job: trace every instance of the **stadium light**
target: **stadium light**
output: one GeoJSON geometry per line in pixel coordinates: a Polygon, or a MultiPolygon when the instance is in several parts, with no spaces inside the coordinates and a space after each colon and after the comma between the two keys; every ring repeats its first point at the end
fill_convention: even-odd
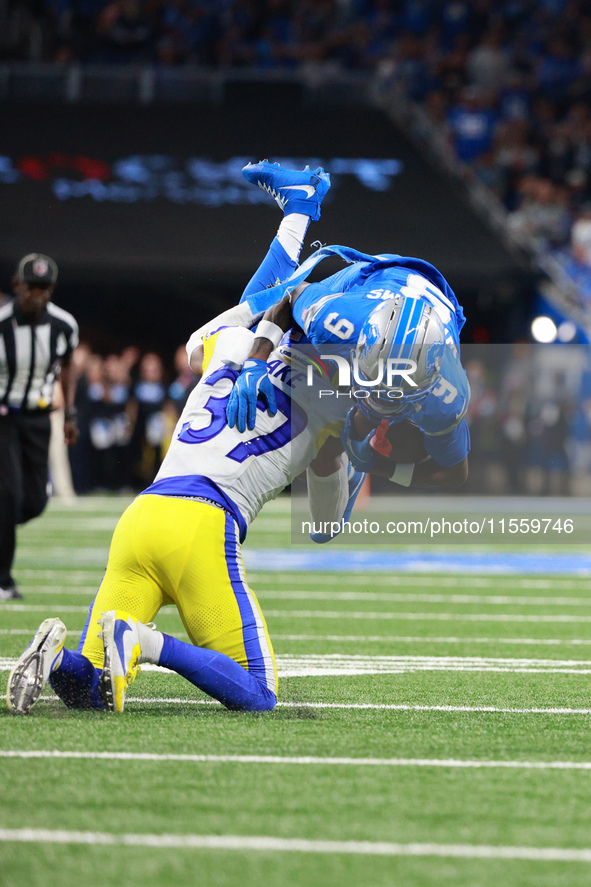
{"type": "Polygon", "coordinates": [[[558,326],[557,335],[558,340],[565,343],[573,340],[577,334],[577,328],[574,322],[569,320],[564,321],[558,326]]]}
{"type": "Polygon", "coordinates": [[[552,319],[546,316],[538,316],[532,321],[531,328],[531,333],[535,341],[542,343],[550,343],[556,340],[557,333],[557,329],[556,325],[552,319]]]}

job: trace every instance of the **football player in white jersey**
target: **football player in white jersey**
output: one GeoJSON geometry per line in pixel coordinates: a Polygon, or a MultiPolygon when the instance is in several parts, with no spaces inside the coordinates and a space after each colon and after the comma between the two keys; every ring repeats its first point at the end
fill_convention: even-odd
{"type": "MultiPolygon", "coordinates": [[[[90,611],[77,652],[65,649],[66,627],[59,618],[46,619],[8,677],[7,702],[13,713],[29,713],[47,681],[68,707],[124,710],[126,692],[144,661],[173,670],[231,709],[265,711],[275,707],[277,696],[277,678],[274,655],[263,614],[245,577],[240,548],[248,526],[265,502],[274,497],[317,456],[325,438],[323,432],[334,420],[325,404],[310,397],[304,374],[291,364],[289,343],[268,362],[277,409],[270,411],[262,401],[256,430],[245,434],[227,426],[226,407],[235,381],[256,335],[243,327],[229,327],[210,332],[196,347],[203,364],[203,378],[190,395],[161,468],[153,484],[132,502],[120,519],[113,536],[106,572],[90,611]],[[148,625],[164,604],[176,604],[191,642],[183,642],[148,625]]],[[[330,182],[324,171],[287,172],[283,204],[285,217],[269,254],[250,286],[273,283],[273,249],[283,251],[295,266],[310,218],[319,218],[320,204],[330,182]]],[[[320,518],[341,520],[348,498],[347,463],[329,456],[326,478],[316,477],[323,491],[320,518]]],[[[191,357],[195,351],[194,339],[187,346],[191,357]]]]}

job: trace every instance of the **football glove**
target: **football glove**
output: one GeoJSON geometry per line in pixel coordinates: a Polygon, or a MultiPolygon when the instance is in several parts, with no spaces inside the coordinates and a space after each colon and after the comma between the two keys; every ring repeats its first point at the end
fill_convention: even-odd
{"type": "Polygon", "coordinates": [[[343,431],[341,435],[341,439],[346,453],[351,463],[356,470],[367,473],[371,473],[375,468],[377,464],[376,452],[371,446],[370,442],[375,433],[375,429],[371,429],[367,436],[362,441],[352,440],[353,426],[353,417],[356,407],[352,407],[347,414],[343,431]]]}
{"type": "Polygon", "coordinates": [[[243,433],[247,428],[251,430],[255,428],[257,403],[258,396],[262,396],[266,402],[268,411],[272,415],[277,414],[277,408],[274,387],[267,373],[267,361],[260,359],[248,359],[244,362],[242,371],[236,381],[226,408],[226,417],[230,427],[236,426],[239,432],[243,433]]]}

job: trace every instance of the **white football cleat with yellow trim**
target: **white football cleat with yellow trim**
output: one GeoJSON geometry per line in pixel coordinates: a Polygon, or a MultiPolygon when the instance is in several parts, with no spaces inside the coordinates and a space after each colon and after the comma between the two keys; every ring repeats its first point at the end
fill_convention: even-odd
{"type": "Polygon", "coordinates": [[[20,657],[9,675],[6,696],[9,710],[16,714],[28,714],[38,700],[45,684],[57,664],[67,636],[66,626],[58,617],[43,620],[32,641],[20,657]]]}
{"type": "Polygon", "coordinates": [[[140,669],[139,661],[142,653],[138,628],[138,620],[123,611],[109,611],[102,614],[100,621],[101,627],[101,635],[104,647],[104,658],[101,679],[101,690],[107,710],[120,712],[124,710],[126,692],[139,673],[140,669]]]}

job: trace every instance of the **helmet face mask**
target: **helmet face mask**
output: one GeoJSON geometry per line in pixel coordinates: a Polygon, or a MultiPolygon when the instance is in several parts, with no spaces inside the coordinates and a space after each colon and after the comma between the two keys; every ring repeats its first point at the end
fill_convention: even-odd
{"type": "Polygon", "coordinates": [[[384,302],[371,312],[362,329],[357,347],[350,355],[354,381],[367,390],[368,394],[360,398],[357,391],[358,404],[366,416],[379,420],[397,417],[399,421],[413,413],[417,405],[437,383],[440,373],[445,343],[445,331],[442,323],[432,306],[424,300],[399,295],[384,302]]]}

